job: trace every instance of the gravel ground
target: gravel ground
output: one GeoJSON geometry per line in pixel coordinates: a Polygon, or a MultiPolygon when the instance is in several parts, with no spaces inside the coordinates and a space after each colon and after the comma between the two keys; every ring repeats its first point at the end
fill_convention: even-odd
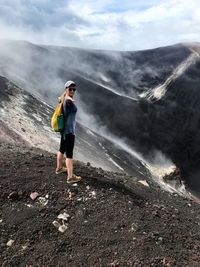
{"type": "Polygon", "coordinates": [[[82,180],[78,185],[70,186],[66,184],[66,174],[55,175],[55,155],[39,150],[24,147],[5,144],[0,144],[0,163],[1,167],[0,180],[0,225],[1,229],[0,244],[0,266],[25,266],[29,267],[42,266],[123,266],[145,267],[150,266],[165,267],[176,266],[200,266],[200,213],[199,204],[175,194],[171,194],[163,191],[151,181],[147,181],[146,185],[140,183],[136,177],[132,177],[122,174],[107,172],[75,160],[75,173],[82,176],[82,180]],[[33,194],[34,200],[29,195],[34,192],[38,192],[38,196],[33,194]]]}

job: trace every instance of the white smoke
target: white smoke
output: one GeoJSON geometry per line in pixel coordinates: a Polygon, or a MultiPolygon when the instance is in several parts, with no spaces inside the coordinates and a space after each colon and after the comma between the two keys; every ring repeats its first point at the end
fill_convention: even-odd
{"type": "Polygon", "coordinates": [[[146,162],[148,168],[152,174],[153,175],[159,179],[161,179],[166,175],[170,174],[171,173],[176,169],[176,165],[160,151],[156,150],[152,151],[146,162]]]}

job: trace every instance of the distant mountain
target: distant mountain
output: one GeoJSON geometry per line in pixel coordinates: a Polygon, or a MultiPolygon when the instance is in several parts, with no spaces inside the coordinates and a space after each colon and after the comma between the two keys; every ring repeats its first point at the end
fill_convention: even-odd
{"type": "Polygon", "coordinates": [[[79,109],[78,121],[87,128],[119,145],[119,139],[132,150],[137,151],[150,160],[155,160],[156,151],[160,151],[175,163],[181,170],[183,177],[191,187],[200,190],[199,172],[198,168],[200,157],[200,140],[199,136],[200,114],[199,92],[200,84],[200,44],[181,44],[143,51],[127,52],[120,52],[78,49],[66,47],[38,46],[26,42],[0,41],[0,74],[51,105],[56,103],[57,96],[62,93],[64,81],[71,79],[76,81],[78,89],[76,99],[79,109]]]}
{"type": "Polygon", "coordinates": [[[188,47],[182,44],[178,45],[136,52],[122,52],[112,51],[90,50],[67,47],[43,46],[34,45],[30,43],[21,41],[4,41],[0,40],[0,56],[1,62],[0,67],[1,75],[9,78],[17,82],[21,86],[33,91],[40,93],[42,96],[55,103],[54,95],[58,93],[62,90],[64,81],[73,77],[78,83],[80,90],[85,90],[85,83],[83,86],[82,82],[85,81],[87,86],[98,85],[110,91],[130,97],[136,97],[141,93],[164,82],[173,72],[175,68],[185,60],[192,52],[188,47]]]}

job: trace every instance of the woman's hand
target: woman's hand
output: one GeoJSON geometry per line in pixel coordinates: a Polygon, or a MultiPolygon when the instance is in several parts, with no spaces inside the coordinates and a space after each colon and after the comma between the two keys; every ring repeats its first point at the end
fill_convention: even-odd
{"type": "Polygon", "coordinates": [[[69,96],[66,97],[66,102],[69,103],[69,104],[74,102],[74,100],[69,96]]]}

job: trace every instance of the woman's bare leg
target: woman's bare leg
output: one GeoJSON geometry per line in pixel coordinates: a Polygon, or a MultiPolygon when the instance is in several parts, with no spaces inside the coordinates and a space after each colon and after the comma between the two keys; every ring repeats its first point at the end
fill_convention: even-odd
{"type": "Polygon", "coordinates": [[[68,178],[72,178],[73,174],[73,159],[71,158],[66,158],[66,166],[67,168],[68,178]]]}
{"type": "Polygon", "coordinates": [[[59,150],[57,153],[57,169],[59,169],[63,167],[63,158],[64,154],[62,154],[59,150]]]}

